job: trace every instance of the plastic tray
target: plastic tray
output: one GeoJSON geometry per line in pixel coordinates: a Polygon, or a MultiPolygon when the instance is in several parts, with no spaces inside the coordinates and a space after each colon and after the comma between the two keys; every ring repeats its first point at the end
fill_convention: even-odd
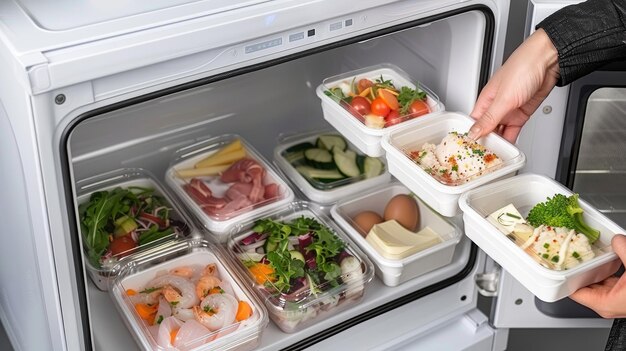
{"type": "MultiPolygon", "coordinates": [[[[313,180],[309,180],[299,173],[289,161],[284,156],[284,152],[292,146],[300,143],[307,142],[315,143],[319,135],[326,134],[340,134],[329,131],[317,131],[315,132],[300,134],[281,138],[278,145],[274,151],[274,159],[276,164],[289,180],[293,182],[298,189],[310,200],[324,205],[334,203],[340,199],[389,182],[391,178],[386,166],[386,161],[381,158],[381,160],[385,166],[384,172],[377,176],[367,179],[362,175],[356,177],[346,178],[330,183],[324,183],[313,180]]],[[[357,151],[351,143],[347,140],[348,149],[357,151]]]]}
{"type": "MultiPolygon", "coordinates": [[[[247,253],[242,249],[241,241],[253,233],[251,229],[254,223],[251,222],[239,225],[233,232],[228,245],[228,251],[235,261],[240,273],[246,278],[246,282],[253,287],[265,304],[269,311],[270,317],[284,332],[289,333],[295,332],[319,321],[328,316],[333,315],[353,304],[358,302],[364,293],[365,286],[372,278],[374,274],[372,264],[359,248],[355,246],[331,220],[317,211],[308,202],[294,202],[287,208],[273,213],[266,217],[274,220],[289,221],[302,216],[315,219],[330,229],[345,245],[346,253],[356,258],[362,271],[362,275],[348,274],[341,274],[339,285],[333,287],[328,284],[324,286],[317,286],[322,290],[315,293],[306,286],[298,292],[293,292],[289,295],[278,291],[272,283],[266,283],[267,287],[256,280],[247,268],[243,265],[242,259],[246,261],[261,254],[247,253]]],[[[310,272],[306,268],[304,272],[310,272]]]]}
{"type": "MultiPolygon", "coordinates": [[[[268,322],[267,312],[260,301],[254,296],[224,262],[227,262],[219,250],[204,240],[188,240],[166,250],[122,266],[119,275],[112,284],[110,291],[111,298],[138,345],[145,350],[252,350],[258,345],[261,333],[268,322]],[[202,329],[200,333],[186,339],[174,341],[175,347],[171,344],[171,331],[178,327],[177,323],[171,323],[173,319],[181,320],[173,316],[163,318],[160,324],[150,325],[142,319],[135,307],[137,303],[145,303],[142,291],[149,288],[148,283],[158,276],[169,274],[170,270],[181,267],[196,267],[194,275],[198,277],[202,267],[212,263],[216,268],[216,275],[221,280],[220,287],[224,291],[238,300],[247,302],[252,310],[251,316],[239,322],[235,321],[217,330],[202,329]],[[165,341],[159,344],[159,333],[164,333],[165,341]],[[135,291],[134,295],[128,292],[135,291]]],[[[193,312],[181,308],[179,316],[185,316],[188,311],[194,323],[193,312]]],[[[193,288],[193,295],[197,297],[194,283],[190,283],[193,288]]],[[[176,337],[183,338],[183,332],[179,330],[176,337]]],[[[157,311],[154,318],[157,319],[161,312],[157,311]]],[[[176,305],[169,310],[174,311],[176,305]]],[[[219,291],[213,295],[220,295],[219,291]]]]}
{"type": "MultiPolygon", "coordinates": [[[[101,191],[110,191],[115,188],[142,187],[155,189],[155,194],[163,197],[171,209],[170,218],[178,221],[182,236],[188,237],[194,236],[199,237],[200,233],[191,225],[191,221],[186,217],[172,198],[148,171],[141,169],[120,169],[96,176],[77,181],[78,206],[88,202],[93,193],[101,191]]],[[[145,254],[146,250],[153,250],[154,245],[167,241],[176,242],[181,236],[173,234],[151,243],[139,246],[132,253],[128,254],[123,252],[116,256],[112,256],[108,261],[99,266],[90,260],[85,241],[85,235],[81,234],[84,250],[85,264],[89,275],[99,289],[106,290],[110,282],[118,273],[115,268],[118,260],[131,260],[145,254]]],[[[78,216],[80,221],[80,213],[78,216]]]]}
{"type": "Polygon", "coordinates": [[[386,205],[390,199],[399,194],[410,194],[409,190],[401,184],[394,183],[364,195],[338,202],[331,210],[332,217],[372,260],[376,268],[376,274],[387,286],[395,286],[446,265],[451,262],[455,249],[461,238],[462,232],[455,224],[436,213],[416,197],[420,215],[420,224],[418,230],[429,227],[442,238],[442,242],[405,258],[396,260],[386,258],[373,248],[357,230],[352,218],[362,211],[367,210],[377,212],[382,216],[386,205]]]}
{"type": "Polygon", "coordinates": [[[380,144],[382,136],[405,125],[409,122],[439,111],[443,111],[444,107],[435,93],[422,84],[411,78],[397,66],[390,64],[381,64],[326,78],[317,88],[316,92],[321,101],[324,118],[364,153],[369,156],[376,157],[382,156],[384,152],[380,144]],[[355,79],[367,78],[373,81],[381,77],[385,80],[390,80],[399,89],[405,85],[413,89],[417,86],[427,94],[427,103],[430,109],[430,113],[417,117],[410,116],[400,123],[380,129],[373,128],[366,126],[362,120],[352,115],[350,111],[333,99],[333,97],[326,94],[326,92],[344,82],[349,84],[355,79]]]}
{"type": "Polygon", "coordinates": [[[479,175],[466,182],[456,185],[449,185],[443,184],[428,173],[408,156],[409,151],[419,150],[425,142],[439,144],[448,133],[455,131],[461,133],[467,132],[474,121],[471,117],[458,113],[444,112],[437,115],[429,116],[418,120],[405,128],[393,132],[383,138],[382,143],[385,152],[390,173],[417,195],[421,199],[439,213],[448,217],[452,217],[460,213],[458,198],[462,193],[500,178],[511,176],[525,164],[525,155],[516,147],[498,135],[492,133],[478,141],[502,159],[503,163],[497,168],[488,173],[479,175]]]}
{"type": "Polygon", "coordinates": [[[466,192],[460,197],[459,202],[462,210],[466,235],[530,291],[543,301],[553,302],[569,295],[580,288],[599,281],[616,272],[621,263],[616,254],[612,252],[610,244],[613,236],[617,233],[625,233],[623,229],[581,199],[579,203],[584,212],[584,221],[600,231],[601,235],[595,245],[597,256],[568,270],[556,270],[545,267],[534,257],[527,253],[486,219],[487,216],[509,204],[513,204],[524,218],[535,204],[546,201],[546,197],[551,197],[559,193],[568,196],[572,195],[571,191],[559,183],[547,177],[533,174],[524,174],[503,180],[466,192]]]}
{"type": "MultiPolygon", "coordinates": [[[[287,184],[255,149],[240,136],[232,134],[228,134],[209,139],[189,146],[179,150],[173,163],[167,171],[165,177],[167,183],[196,217],[211,233],[217,241],[223,243],[227,241],[227,235],[231,227],[240,222],[256,218],[267,212],[284,206],[293,200],[294,194],[287,184]],[[200,205],[185,191],[184,186],[191,180],[179,178],[176,174],[179,170],[193,168],[196,163],[225,146],[236,140],[240,139],[246,151],[247,157],[256,160],[265,170],[263,185],[274,183],[278,185],[278,192],[276,197],[258,202],[244,208],[222,215],[211,215],[204,211],[200,205]]],[[[233,183],[224,183],[219,180],[220,176],[197,177],[209,187],[214,197],[223,197],[227,190],[233,183]]]]}

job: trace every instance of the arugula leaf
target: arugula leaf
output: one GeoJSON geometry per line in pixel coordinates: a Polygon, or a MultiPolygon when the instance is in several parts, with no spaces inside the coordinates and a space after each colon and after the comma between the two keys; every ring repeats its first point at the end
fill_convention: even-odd
{"type": "Polygon", "coordinates": [[[417,86],[415,90],[403,85],[397,97],[400,107],[400,114],[403,115],[407,114],[409,110],[412,103],[417,100],[422,100],[426,99],[426,93],[417,86]]]}

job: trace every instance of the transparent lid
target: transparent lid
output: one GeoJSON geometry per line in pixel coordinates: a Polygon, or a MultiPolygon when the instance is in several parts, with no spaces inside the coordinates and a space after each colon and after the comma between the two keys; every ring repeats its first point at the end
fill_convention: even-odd
{"type": "Polygon", "coordinates": [[[242,283],[236,274],[231,273],[231,268],[219,249],[204,240],[193,239],[179,242],[175,245],[125,264],[120,264],[119,273],[109,290],[116,307],[125,319],[131,331],[146,349],[161,350],[170,349],[187,350],[203,350],[212,349],[229,350],[243,347],[247,344],[256,344],[260,333],[268,321],[267,313],[259,300],[242,283]]]}
{"type": "Polygon", "coordinates": [[[233,230],[229,239],[228,250],[238,263],[238,267],[256,289],[266,300],[268,307],[279,313],[306,309],[310,307],[316,308],[322,305],[321,301],[335,300],[337,303],[355,290],[360,290],[361,295],[365,284],[373,278],[372,263],[345,235],[330,219],[317,211],[312,204],[305,202],[294,202],[287,208],[273,213],[255,222],[243,223],[233,230]]]}
{"type": "Polygon", "coordinates": [[[525,156],[519,149],[501,137],[493,133],[475,142],[466,135],[474,120],[471,117],[457,113],[445,112],[424,119],[408,128],[392,133],[389,137],[389,143],[407,157],[411,162],[419,167],[418,173],[428,179],[436,180],[436,184],[440,184],[446,187],[460,187],[481,178],[480,183],[519,169],[525,162],[525,156]]]}
{"type": "Polygon", "coordinates": [[[385,159],[381,157],[370,157],[361,153],[340,134],[335,131],[326,130],[288,135],[279,136],[280,157],[293,168],[314,188],[323,191],[328,191],[382,175],[387,171],[385,159]]]}
{"type": "Polygon", "coordinates": [[[189,236],[196,231],[191,223],[170,196],[149,172],[143,169],[135,168],[131,169],[119,169],[96,176],[77,181],[78,203],[78,216],[85,257],[89,268],[103,274],[116,275],[115,268],[119,260],[132,259],[141,253],[165,242],[172,242],[189,236]]]}
{"type": "Polygon", "coordinates": [[[393,126],[408,120],[442,110],[437,95],[428,88],[411,77],[397,66],[390,64],[381,64],[326,78],[323,82],[324,94],[344,108],[346,117],[355,118],[365,126],[372,129],[381,129],[393,126]]]}
{"type": "Polygon", "coordinates": [[[173,188],[181,197],[184,202],[212,222],[224,222],[258,209],[271,205],[276,205],[278,201],[289,197],[292,193],[286,184],[274,171],[260,154],[240,136],[232,134],[227,134],[199,142],[186,147],[178,151],[173,162],[166,175],[168,182],[173,183],[173,188]]]}

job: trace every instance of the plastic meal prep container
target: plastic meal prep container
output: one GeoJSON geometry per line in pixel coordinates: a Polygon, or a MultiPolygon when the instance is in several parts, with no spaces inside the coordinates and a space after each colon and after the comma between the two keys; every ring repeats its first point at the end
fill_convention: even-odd
{"type": "Polygon", "coordinates": [[[387,286],[395,286],[446,265],[450,263],[454,254],[455,248],[462,236],[461,229],[447,219],[441,216],[427,206],[419,199],[414,197],[418,205],[420,221],[418,230],[430,227],[443,241],[431,247],[413,254],[402,259],[390,259],[383,256],[356,230],[356,226],[352,218],[359,213],[366,210],[373,211],[383,215],[386,204],[395,196],[401,194],[409,195],[411,191],[401,184],[394,183],[369,193],[339,202],[332,207],[331,212],[333,218],[372,260],[376,269],[376,274],[387,286]]]}
{"type": "Polygon", "coordinates": [[[179,150],[175,159],[165,175],[166,182],[181,199],[184,204],[209,231],[216,241],[223,243],[227,241],[229,229],[238,223],[258,217],[267,212],[277,208],[282,208],[293,200],[294,194],[292,190],[270,165],[252,146],[239,136],[234,134],[227,134],[196,143],[179,150]],[[232,144],[236,139],[240,141],[246,157],[255,161],[265,170],[261,181],[265,192],[264,197],[268,194],[268,185],[275,184],[275,196],[259,200],[249,201],[254,190],[250,190],[250,186],[254,186],[256,180],[251,176],[257,166],[245,165],[238,170],[240,175],[230,178],[238,178],[233,182],[224,182],[220,180],[222,175],[231,171],[223,170],[215,175],[184,178],[178,177],[179,171],[193,169],[198,162],[232,144]],[[226,200],[226,204],[215,212],[204,209],[213,207],[198,203],[186,190],[193,184],[195,178],[204,188],[199,189],[201,193],[210,197],[210,201],[217,200],[226,200]],[[231,210],[228,209],[230,205],[242,199],[235,198],[241,196],[242,192],[248,192],[244,198],[248,204],[243,207],[235,207],[231,210]],[[244,190],[234,192],[235,195],[230,195],[231,186],[242,186],[244,190]],[[242,176],[248,179],[242,182],[242,176]]]}
{"type": "Polygon", "coordinates": [[[252,350],[258,345],[262,331],[268,323],[267,312],[262,304],[232,271],[221,251],[207,241],[199,239],[184,240],[162,251],[125,264],[120,267],[120,274],[113,282],[109,292],[114,304],[137,343],[143,350],[252,350]],[[215,271],[210,275],[219,279],[219,284],[215,291],[211,291],[204,300],[206,304],[196,295],[197,283],[203,268],[213,263],[215,271]],[[190,295],[196,300],[188,303],[209,311],[202,317],[213,320],[206,322],[213,330],[197,322],[192,308],[185,308],[190,295]],[[149,300],[148,296],[153,294],[158,296],[151,298],[159,302],[153,307],[156,311],[145,320],[138,305],[148,305],[149,300]],[[248,318],[237,321],[235,317],[239,307],[232,308],[239,301],[244,301],[251,309],[250,313],[243,314],[248,318]],[[165,300],[167,285],[163,284],[169,284],[182,295],[170,301],[165,300]],[[178,270],[178,276],[171,278],[173,270],[178,270]],[[162,285],[166,288],[157,289],[162,285]],[[183,274],[189,274],[189,279],[183,274]],[[161,280],[158,284],[155,278],[161,280]]]}
{"type": "MultiPolygon", "coordinates": [[[[144,255],[146,250],[153,250],[154,245],[165,242],[173,243],[185,237],[197,237],[201,235],[194,227],[174,200],[157,181],[152,174],[143,169],[132,168],[134,169],[119,169],[96,176],[84,179],[77,182],[79,221],[81,220],[81,208],[87,204],[93,194],[105,191],[109,193],[117,188],[128,190],[136,187],[154,189],[153,195],[162,197],[168,209],[169,217],[172,222],[170,227],[178,227],[179,231],[165,236],[160,239],[138,246],[134,249],[123,251],[116,255],[108,254],[108,259],[96,263],[89,259],[88,240],[98,241],[97,237],[87,238],[83,227],[80,232],[84,250],[85,264],[87,272],[97,287],[102,290],[106,290],[111,281],[118,273],[118,261],[135,259],[144,255]]],[[[149,216],[144,216],[148,219],[141,219],[136,221],[138,231],[142,229],[140,223],[152,223],[149,216]]],[[[115,233],[110,233],[109,241],[116,237],[115,233]]],[[[138,241],[142,234],[137,234],[133,241],[138,241]]],[[[106,207],[108,202],[104,201],[101,207],[106,207]]]]}
{"type": "Polygon", "coordinates": [[[547,302],[554,302],[567,296],[580,288],[599,281],[616,272],[621,263],[611,248],[611,239],[617,233],[625,233],[624,229],[620,227],[580,198],[579,205],[584,210],[583,217],[587,224],[601,232],[600,237],[592,247],[596,256],[569,269],[556,270],[545,267],[535,258],[521,248],[485,218],[491,214],[509,204],[513,204],[525,219],[531,208],[556,194],[571,196],[573,192],[559,183],[547,177],[533,174],[522,174],[471,190],[460,196],[459,203],[462,209],[466,235],[499,264],[510,273],[523,285],[540,299],[547,302]]]}
{"type": "Polygon", "coordinates": [[[449,217],[453,217],[460,213],[458,202],[460,195],[465,192],[500,178],[511,176],[525,164],[525,155],[518,148],[493,132],[477,141],[504,161],[501,165],[486,173],[478,174],[465,182],[454,185],[447,185],[437,180],[409,157],[409,152],[420,150],[424,143],[439,144],[446,135],[451,132],[466,133],[475,121],[470,117],[456,112],[443,112],[438,114],[421,118],[405,128],[395,130],[384,137],[381,144],[386,151],[387,163],[391,174],[406,186],[427,204],[440,214],[449,217]]]}
{"type": "MultiPolygon", "coordinates": [[[[271,319],[275,322],[280,329],[287,333],[292,333],[298,331],[342,310],[349,306],[358,302],[363,295],[366,285],[372,278],[374,274],[372,263],[345,235],[330,219],[317,211],[309,202],[294,202],[285,209],[276,211],[265,217],[277,221],[288,222],[303,217],[313,219],[330,230],[334,236],[344,243],[344,251],[335,257],[345,261],[347,257],[353,256],[352,262],[356,264],[347,271],[342,271],[335,280],[339,285],[320,282],[313,288],[311,284],[312,278],[304,277],[301,286],[296,291],[281,293],[275,284],[274,273],[262,274],[258,273],[254,275],[247,267],[256,262],[265,262],[266,254],[257,251],[263,251],[266,246],[264,240],[251,244],[242,245],[255,232],[251,229],[255,222],[241,223],[233,232],[229,240],[228,251],[245,280],[265,303],[271,319]],[[259,274],[265,282],[259,280],[259,274]]],[[[298,250],[299,239],[306,240],[307,234],[302,237],[294,237],[296,241],[292,250],[298,250]]],[[[312,271],[306,263],[304,270],[306,274],[313,275],[312,271]]],[[[291,287],[297,286],[297,281],[290,280],[291,287]]],[[[307,255],[306,251],[300,250],[303,256],[307,255]]],[[[315,252],[312,250],[313,256],[315,263],[315,252]]]]}
{"type": "Polygon", "coordinates": [[[382,64],[365,68],[326,78],[317,88],[316,92],[321,101],[324,118],[358,148],[368,156],[377,157],[381,156],[385,153],[380,144],[382,136],[405,125],[407,121],[425,116],[438,111],[443,111],[444,107],[435,93],[422,84],[413,79],[405,72],[395,65],[389,64],[382,64]],[[385,80],[391,80],[395,87],[399,89],[406,86],[412,89],[418,88],[426,93],[427,97],[426,102],[430,109],[429,113],[418,117],[410,116],[402,118],[402,122],[380,129],[369,127],[361,120],[357,118],[347,109],[326,93],[327,92],[343,83],[351,84],[363,78],[373,81],[381,78],[385,80]]]}
{"type": "MultiPolygon", "coordinates": [[[[337,135],[343,138],[338,132],[326,131],[317,131],[315,132],[300,134],[282,138],[274,151],[274,159],[276,164],[289,180],[293,182],[298,189],[310,200],[320,204],[329,204],[334,203],[338,200],[390,181],[391,177],[387,169],[386,162],[383,158],[379,158],[383,165],[383,172],[376,176],[368,178],[362,173],[358,176],[354,177],[348,177],[330,182],[324,182],[313,179],[306,178],[294,167],[294,163],[287,159],[290,148],[308,142],[315,145],[320,135],[337,135]]],[[[357,149],[346,139],[347,148],[356,152],[361,156],[357,149]]]]}

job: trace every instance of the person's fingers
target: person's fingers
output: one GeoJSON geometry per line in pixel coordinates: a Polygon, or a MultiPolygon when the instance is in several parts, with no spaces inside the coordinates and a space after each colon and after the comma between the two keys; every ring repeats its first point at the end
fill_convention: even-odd
{"type": "Polygon", "coordinates": [[[612,240],[611,244],[614,251],[619,257],[622,261],[622,262],[626,264],[626,236],[620,234],[616,234],[612,239],[612,240]]]}
{"type": "Polygon", "coordinates": [[[501,134],[503,138],[510,142],[510,143],[515,144],[519,135],[521,131],[521,127],[519,126],[506,126],[501,134]]]}
{"type": "Polygon", "coordinates": [[[518,107],[512,104],[506,96],[497,96],[492,102],[484,113],[479,118],[470,129],[469,133],[469,137],[475,140],[486,135],[494,130],[505,116],[516,108],[518,107]]]}

